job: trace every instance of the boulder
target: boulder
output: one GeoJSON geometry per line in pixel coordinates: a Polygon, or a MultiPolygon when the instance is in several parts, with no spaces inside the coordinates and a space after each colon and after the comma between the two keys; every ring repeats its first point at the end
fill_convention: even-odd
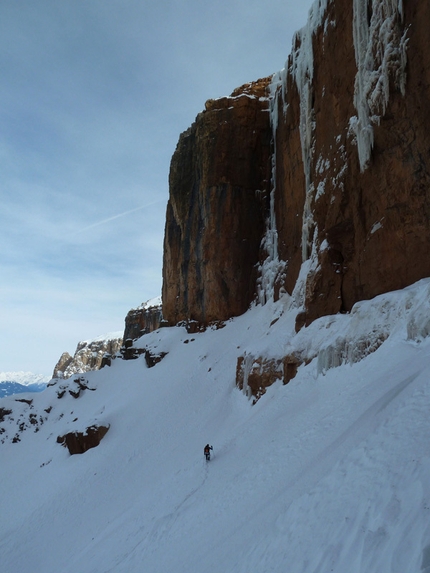
{"type": "Polygon", "coordinates": [[[71,455],[84,453],[90,449],[98,446],[103,438],[109,430],[110,426],[104,426],[92,425],[85,430],[85,432],[80,432],[76,431],[67,433],[63,436],[58,436],[57,443],[59,443],[66,447],[71,455]]]}

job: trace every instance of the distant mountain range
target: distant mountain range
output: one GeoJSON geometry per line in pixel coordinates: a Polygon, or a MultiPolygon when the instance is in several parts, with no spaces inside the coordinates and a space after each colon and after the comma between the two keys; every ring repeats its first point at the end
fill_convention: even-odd
{"type": "Polygon", "coordinates": [[[46,388],[46,384],[30,384],[27,386],[14,382],[2,381],[4,382],[0,382],[0,398],[14,394],[26,392],[41,392],[46,388]]]}
{"type": "Polygon", "coordinates": [[[0,372],[0,398],[14,394],[26,392],[42,392],[46,387],[46,385],[50,378],[46,376],[29,372],[0,372]]]}

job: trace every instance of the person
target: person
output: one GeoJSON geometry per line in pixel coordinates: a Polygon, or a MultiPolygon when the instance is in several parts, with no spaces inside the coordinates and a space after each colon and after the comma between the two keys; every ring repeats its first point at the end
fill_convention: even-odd
{"type": "Polygon", "coordinates": [[[209,461],[210,459],[210,450],[213,450],[213,447],[208,444],[207,444],[204,449],[204,454],[206,458],[206,461],[209,461]]]}

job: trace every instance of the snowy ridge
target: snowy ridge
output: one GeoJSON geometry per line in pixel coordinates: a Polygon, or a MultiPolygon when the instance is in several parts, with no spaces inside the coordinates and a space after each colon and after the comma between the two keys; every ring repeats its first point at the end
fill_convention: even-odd
{"type": "Polygon", "coordinates": [[[133,310],[144,310],[155,307],[158,307],[162,305],[162,301],[161,296],[160,296],[153,298],[143,303],[139,306],[134,309],[130,309],[133,310]]]}
{"type": "Polygon", "coordinates": [[[19,371],[17,372],[0,372],[0,382],[15,382],[25,386],[33,384],[46,384],[50,379],[50,377],[41,374],[37,374],[30,372],[19,371]]]}
{"type": "Polygon", "coordinates": [[[391,77],[404,96],[406,84],[407,42],[407,30],[402,30],[403,10],[403,0],[372,0],[370,7],[368,0],[353,0],[353,32],[355,55],[357,66],[357,73],[355,83],[354,103],[358,116],[350,119],[350,125],[356,136],[361,172],[366,169],[373,146],[373,125],[378,124],[380,115],[384,115],[389,99],[389,83],[391,77]]]}
{"type": "Polygon", "coordinates": [[[359,303],[351,314],[326,317],[295,334],[295,313],[287,299],[256,306],[219,329],[189,335],[183,327],[164,328],[142,337],[137,343],[155,354],[166,353],[161,362],[149,369],[143,356],[133,361],[114,360],[112,367],[86,374],[78,380],[58,381],[41,394],[25,396],[33,401],[3,398],[0,425],[0,467],[1,495],[0,548],[3,572],[33,573],[35,568],[46,573],[142,573],[190,572],[209,573],[285,573],[286,567],[295,573],[415,573],[430,568],[430,458],[427,451],[430,437],[430,279],[403,290],[359,303]],[[274,383],[255,405],[234,386],[238,356],[283,356],[291,346],[315,357],[302,363],[290,384],[274,383]],[[74,430],[81,431],[96,423],[110,428],[98,447],[71,457],[56,438],[74,430]],[[350,349],[372,331],[385,333],[383,342],[357,360],[323,360],[324,350],[345,348],[339,341],[348,339],[350,349]],[[215,447],[210,464],[203,460],[203,447],[208,441],[215,447]]]}
{"type": "Polygon", "coordinates": [[[122,339],[123,335],[123,331],[114,331],[116,332],[112,332],[101,335],[98,336],[90,339],[81,341],[78,343],[78,347],[81,345],[85,345],[89,346],[93,343],[97,343],[106,341],[112,341],[122,339]]]}

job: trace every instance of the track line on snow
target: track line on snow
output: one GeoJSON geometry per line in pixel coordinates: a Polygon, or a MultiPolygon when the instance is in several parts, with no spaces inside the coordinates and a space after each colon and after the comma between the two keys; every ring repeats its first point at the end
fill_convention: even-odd
{"type": "Polygon", "coordinates": [[[175,524],[180,514],[181,509],[189,499],[195,495],[204,485],[208,477],[209,473],[208,463],[206,462],[203,478],[200,484],[188,493],[184,498],[172,511],[157,519],[150,531],[129,550],[123,555],[116,560],[114,565],[110,568],[106,569],[104,573],[111,573],[117,570],[117,567],[131,557],[140,546],[144,543],[159,541],[175,524]]]}
{"type": "MultiPolygon", "coordinates": [[[[379,423],[378,415],[384,410],[417,378],[420,373],[419,372],[410,376],[406,379],[395,385],[395,387],[386,392],[369,407],[339,436],[332,442],[317,456],[316,463],[320,460],[323,462],[328,458],[333,457],[333,453],[338,451],[342,446],[348,446],[348,451],[354,443],[357,443],[362,441],[371,433],[375,430],[379,423]]],[[[335,458],[338,459],[338,453],[335,458]]],[[[302,470],[302,473],[306,470],[302,470]]]]}
{"type": "Polygon", "coordinates": [[[294,499],[297,495],[301,495],[321,479],[333,465],[340,457],[339,450],[344,449],[346,453],[355,445],[365,440],[368,435],[374,432],[380,422],[379,414],[384,410],[408,387],[415,381],[421,372],[417,372],[406,379],[398,383],[374,402],[334,440],[322,449],[294,478],[294,482],[290,484],[291,491],[294,492],[292,499],[294,499]]]}
{"type": "MultiPolygon", "coordinates": [[[[287,480],[282,488],[282,492],[289,491],[284,497],[284,510],[279,513],[280,490],[275,491],[272,496],[264,501],[264,512],[261,507],[255,508],[251,513],[243,516],[247,523],[254,521],[258,523],[258,532],[265,530],[271,531],[271,522],[263,523],[260,516],[270,514],[267,510],[270,505],[276,506],[275,514],[285,513],[294,501],[308,492],[323,478],[342,456],[342,450],[345,450],[345,454],[362,442],[377,429],[381,422],[381,412],[388,409],[398,396],[414,383],[421,373],[420,371],[395,384],[391,389],[385,392],[363,411],[339,436],[324,447],[301,469],[287,480]],[[257,515],[259,519],[255,520],[257,515]]],[[[200,568],[201,573],[211,573],[211,568],[200,568]]],[[[230,532],[225,532],[225,542],[230,538],[230,532]]],[[[232,571],[237,571],[241,570],[238,563],[232,571]]]]}

